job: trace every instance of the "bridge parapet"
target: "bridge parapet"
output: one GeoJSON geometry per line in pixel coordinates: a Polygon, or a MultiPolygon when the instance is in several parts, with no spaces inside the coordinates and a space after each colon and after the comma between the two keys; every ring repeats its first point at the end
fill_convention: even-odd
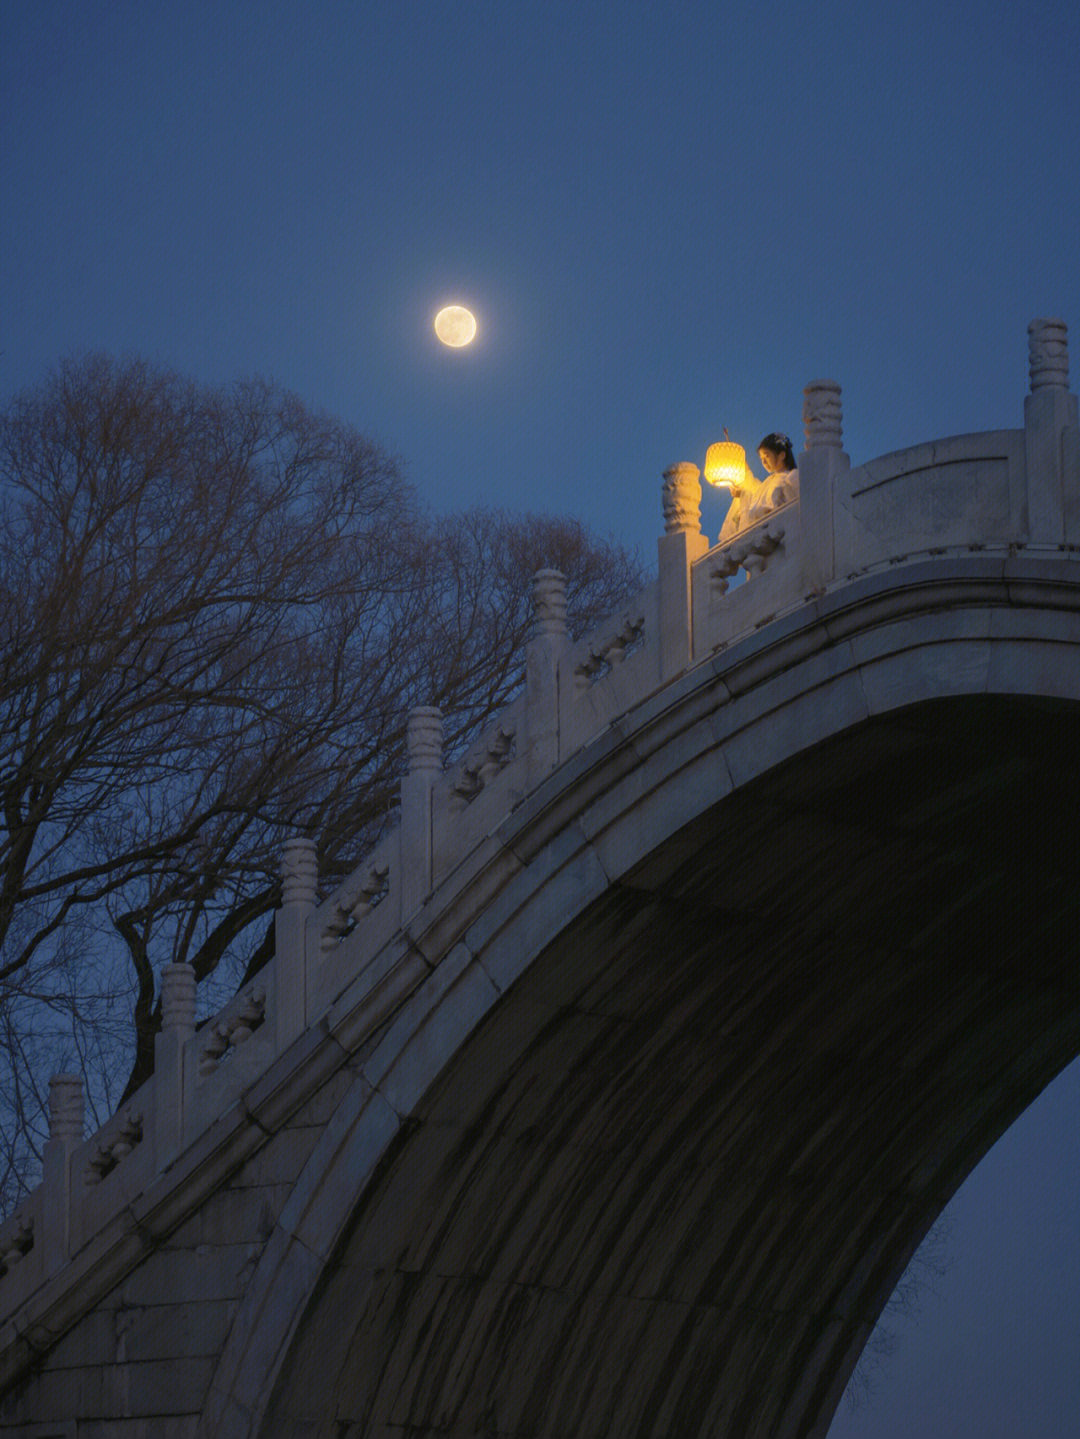
{"type": "Polygon", "coordinates": [[[807,600],[876,567],[916,557],[999,549],[1008,553],[1031,547],[1069,550],[1080,546],[1080,449],[1076,397],[1068,392],[1068,362],[1064,322],[1038,319],[1029,326],[1031,392],[1025,400],[1025,428],[963,434],[923,443],[853,466],[843,449],[840,387],[833,381],[815,381],[804,390],[805,448],[798,458],[800,497],[692,560],[693,660],[701,659],[807,600]],[[731,579],[742,570],[751,583],[732,588],[731,579]]]}
{"type": "Polygon", "coordinates": [[[92,1138],[83,1140],[81,1102],[60,1084],[43,1183],[0,1228],[0,1313],[10,1314],[112,1222],[201,1135],[237,1105],[277,1058],[347,990],[376,992],[386,975],[376,960],[431,896],[558,767],[688,668],[867,571],[919,558],[1040,547],[1049,551],[1080,549],[1080,462],[1076,398],[1068,393],[1063,324],[1045,320],[1031,325],[1031,383],[1023,428],[957,436],[916,446],[852,467],[843,449],[839,385],[824,380],[807,387],[799,496],[724,544],[711,547],[700,529],[700,473],[690,464],[665,471],[658,577],[597,629],[573,643],[567,634],[564,582],[555,571],[541,571],[534,580],[535,630],[528,647],[524,689],[452,767],[444,769],[440,716],[432,709],[414,712],[410,725],[410,769],[402,784],[401,821],[335,892],[319,901],[314,847],[303,839],[287,845],[275,961],[212,1019],[195,1029],[193,974],[173,965],[164,980],[165,1020],[154,1077],[92,1138]]]}
{"type": "Polygon", "coordinates": [[[57,1187],[55,1180],[47,1189],[45,1179],[0,1226],[0,1312],[14,1312],[21,1303],[41,1285],[47,1272],[44,1260],[46,1246],[44,1215],[46,1199],[53,1201],[57,1187]]]}

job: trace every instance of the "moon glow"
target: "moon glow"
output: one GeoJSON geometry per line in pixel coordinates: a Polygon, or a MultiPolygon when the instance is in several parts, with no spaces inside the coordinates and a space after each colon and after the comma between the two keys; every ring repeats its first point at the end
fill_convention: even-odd
{"type": "Polygon", "coordinates": [[[477,332],[477,322],[471,311],[461,305],[452,305],[440,309],[434,320],[434,330],[441,343],[451,348],[461,348],[472,342],[477,332]]]}

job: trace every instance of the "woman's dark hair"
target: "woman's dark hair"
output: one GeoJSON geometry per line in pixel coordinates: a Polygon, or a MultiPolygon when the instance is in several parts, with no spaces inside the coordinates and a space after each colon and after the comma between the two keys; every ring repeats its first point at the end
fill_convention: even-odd
{"type": "Polygon", "coordinates": [[[792,470],[796,468],[791,439],[785,434],[778,432],[774,432],[767,435],[759,442],[758,449],[764,449],[775,455],[783,455],[785,470],[792,470]]]}

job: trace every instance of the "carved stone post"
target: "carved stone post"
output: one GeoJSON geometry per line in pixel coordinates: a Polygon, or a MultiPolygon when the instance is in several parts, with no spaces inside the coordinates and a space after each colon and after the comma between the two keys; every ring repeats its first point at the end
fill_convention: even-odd
{"type": "Polygon", "coordinates": [[[533,626],[526,650],[526,694],[527,784],[531,788],[556,766],[559,760],[559,725],[560,659],[568,648],[566,582],[560,571],[542,568],[533,576],[532,591],[534,611],[533,626]]]}
{"type": "Polygon", "coordinates": [[[708,541],[700,527],[701,486],[699,468],[684,461],[664,470],[662,496],[665,533],[658,541],[658,591],[660,678],[665,680],[681,672],[691,663],[693,656],[693,628],[691,578],[692,564],[708,550],[708,541]]]}
{"type": "Polygon", "coordinates": [[[161,987],[162,1029],[155,1039],[154,1101],[153,1138],[156,1170],[162,1171],[183,1148],[184,1136],[185,1082],[185,1046],[195,1031],[196,981],[194,967],[184,962],[163,966],[161,987]]]}
{"type": "Polygon", "coordinates": [[[1030,387],[1032,395],[1041,389],[1068,390],[1068,365],[1067,326],[1063,320],[1042,318],[1033,320],[1028,326],[1030,387]]]}
{"type": "Polygon", "coordinates": [[[42,1201],[43,1256],[46,1272],[60,1268],[70,1254],[72,1194],[71,1155],[83,1138],[83,1082],[79,1075],[59,1074],[51,1077],[49,1099],[50,1135],[43,1152],[42,1201]]]}
{"type": "Polygon", "coordinates": [[[1080,446],[1078,442],[1077,400],[1068,390],[1067,326],[1059,319],[1035,319],[1028,326],[1031,393],[1025,399],[1025,437],[1029,539],[1037,543],[1076,543],[1080,538],[1080,446]]]}
{"type": "Polygon", "coordinates": [[[798,460],[799,479],[801,550],[807,583],[816,588],[834,578],[837,570],[835,493],[837,485],[850,469],[850,459],[843,450],[841,386],[833,380],[817,380],[805,386],[803,412],[805,448],[798,460]]]}
{"type": "Polygon", "coordinates": [[[318,866],[315,843],[311,838],[297,837],[284,842],[282,858],[282,901],[275,915],[275,1029],[278,1052],[303,1031],[307,1023],[307,924],[317,902],[318,866]]]}
{"type": "Polygon", "coordinates": [[[402,911],[402,924],[408,921],[430,893],[434,877],[433,863],[432,790],[442,770],[443,754],[442,721],[440,711],[433,707],[417,707],[409,713],[407,729],[408,770],[401,781],[400,871],[402,911]]]}

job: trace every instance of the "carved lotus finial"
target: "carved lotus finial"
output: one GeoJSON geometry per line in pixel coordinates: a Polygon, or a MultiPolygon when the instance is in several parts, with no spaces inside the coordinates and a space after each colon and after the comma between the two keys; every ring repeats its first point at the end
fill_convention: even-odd
{"type": "Polygon", "coordinates": [[[1029,345],[1030,387],[1032,392],[1042,388],[1068,388],[1068,365],[1067,326],[1063,320],[1050,318],[1037,318],[1028,325],[1029,345]]]}
{"type": "Polygon", "coordinates": [[[409,714],[407,724],[407,747],[409,772],[440,770],[442,766],[442,752],[443,742],[441,713],[437,707],[415,707],[409,714]]]}
{"type": "Polygon", "coordinates": [[[185,963],[175,963],[164,966],[162,973],[162,1030],[166,1032],[173,1029],[193,1031],[194,1027],[197,997],[195,972],[192,965],[185,963]]]}
{"type": "Polygon", "coordinates": [[[567,629],[566,618],[567,614],[566,581],[564,575],[556,569],[545,568],[537,571],[533,577],[532,592],[534,611],[533,634],[564,635],[567,629]]]}
{"type": "Polygon", "coordinates": [[[54,1140],[64,1140],[70,1143],[80,1143],[83,1137],[83,1082],[81,1076],[70,1074],[59,1074],[51,1077],[49,1096],[50,1138],[54,1140]]]}
{"type": "Polygon", "coordinates": [[[315,843],[311,838],[297,837],[286,841],[283,847],[281,868],[282,880],[282,899],[284,904],[305,903],[315,905],[317,894],[318,866],[315,843]]]}
{"type": "Polygon", "coordinates": [[[818,380],[811,383],[804,388],[803,416],[806,446],[808,450],[816,448],[842,448],[842,418],[841,387],[837,382],[830,380],[818,380]]]}
{"type": "Polygon", "coordinates": [[[666,533],[670,534],[683,532],[700,533],[700,511],[701,497],[700,472],[697,466],[688,462],[681,462],[669,467],[663,472],[662,505],[666,533]]]}

